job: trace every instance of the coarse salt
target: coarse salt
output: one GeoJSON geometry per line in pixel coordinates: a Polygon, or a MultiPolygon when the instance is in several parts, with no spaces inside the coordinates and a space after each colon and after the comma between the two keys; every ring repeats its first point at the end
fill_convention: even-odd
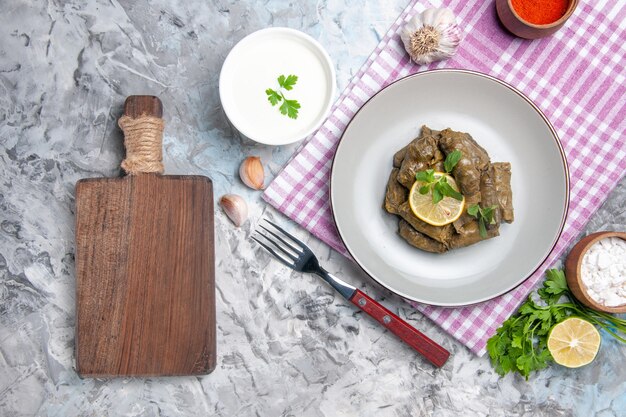
{"type": "Polygon", "coordinates": [[[617,237],[610,237],[602,239],[595,243],[588,249],[583,258],[581,266],[581,278],[589,296],[595,301],[608,307],[614,307],[626,304],[626,241],[617,237]]]}

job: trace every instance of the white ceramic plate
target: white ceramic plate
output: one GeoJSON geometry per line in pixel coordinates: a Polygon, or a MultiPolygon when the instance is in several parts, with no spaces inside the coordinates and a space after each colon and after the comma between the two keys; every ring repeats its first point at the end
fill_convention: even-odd
{"type": "Polygon", "coordinates": [[[467,305],[487,300],[511,290],[525,280],[541,265],[555,245],[564,225],[569,201],[569,176],[566,159],[554,128],[536,106],[521,93],[505,83],[489,76],[471,71],[446,69],[426,72],[404,78],[385,88],[364,105],[351,121],[338,146],[331,173],[331,203],[339,234],[353,258],[375,280],[388,289],[408,299],[441,306],[467,305]],[[512,185],[515,222],[501,225],[499,237],[443,254],[430,254],[411,247],[397,233],[398,218],[385,212],[382,207],[387,179],[392,168],[392,155],[418,135],[423,124],[435,129],[447,128],[470,133],[488,152],[492,162],[507,161],[512,164],[512,185]]]}

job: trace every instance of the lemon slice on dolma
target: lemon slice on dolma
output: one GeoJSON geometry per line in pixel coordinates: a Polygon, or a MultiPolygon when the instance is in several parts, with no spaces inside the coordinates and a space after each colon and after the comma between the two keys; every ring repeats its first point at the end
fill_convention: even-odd
{"type": "MultiPolygon", "coordinates": [[[[425,183],[420,181],[416,181],[411,188],[409,196],[409,204],[412,211],[418,218],[427,223],[434,226],[443,226],[452,223],[460,217],[464,209],[465,203],[465,198],[459,200],[445,195],[436,205],[433,201],[432,186],[426,194],[422,194],[418,191],[425,183]]],[[[460,191],[453,177],[441,172],[434,172],[435,180],[439,180],[444,175],[448,183],[455,191],[460,191]]]]}

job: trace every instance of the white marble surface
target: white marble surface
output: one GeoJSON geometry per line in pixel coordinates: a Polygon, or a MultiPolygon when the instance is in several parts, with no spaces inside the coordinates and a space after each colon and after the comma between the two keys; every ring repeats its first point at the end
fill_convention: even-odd
{"type": "MultiPolygon", "coordinates": [[[[238,164],[247,155],[261,155],[272,177],[293,152],[296,145],[274,148],[250,144],[233,135],[220,109],[216,82],[221,64],[233,44],[251,31],[269,26],[287,26],[303,30],[322,42],[336,63],[339,88],[343,88],[405,5],[406,0],[358,0],[282,1],[192,0],[140,2],[109,0],[3,0],[0,6],[0,326],[0,416],[167,416],[190,415],[245,416],[459,416],[626,415],[626,347],[606,337],[595,363],[577,371],[554,366],[533,376],[529,383],[514,375],[501,378],[492,371],[487,358],[476,358],[395,296],[380,288],[339,255],[299,231],[333,273],[362,288],[450,350],[454,354],[443,369],[435,370],[407,347],[357,312],[316,277],[293,274],[253,246],[248,238],[254,221],[266,214],[296,229],[235,178],[238,164]],[[227,192],[241,193],[250,201],[252,221],[236,230],[218,209],[216,218],[218,367],[206,377],[99,380],[79,378],[73,369],[74,317],[73,199],[75,182],[82,177],[118,176],[123,150],[116,122],[125,96],[144,92],[162,97],[166,113],[165,161],[167,173],[200,174],[213,178],[216,198],[227,192]]],[[[588,231],[603,229],[626,230],[626,183],[624,179],[588,225],[588,231]]]]}

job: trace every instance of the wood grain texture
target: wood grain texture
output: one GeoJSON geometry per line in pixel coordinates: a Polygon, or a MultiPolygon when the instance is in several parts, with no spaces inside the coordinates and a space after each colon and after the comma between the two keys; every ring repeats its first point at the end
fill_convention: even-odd
{"type": "Polygon", "coordinates": [[[163,115],[163,108],[161,100],[155,96],[139,95],[141,96],[130,96],[125,100],[124,107],[124,114],[132,118],[138,118],[143,115],[161,118],[163,115]]]}
{"type": "MultiPolygon", "coordinates": [[[[201,176],[163,176],[159,174],[141,173],[120,178],[84,179],[76,184],[76,301],[77,309],[75,346],[77,371],[81,376],[102,377],[124,376],[191,375],[210,373],[216,366],[213,196],[211,179],[201,176]]],[[[155,96],[131,96],[125,102],[124,113],[134,118],[144,115],[162,117],[162,102],[155,96]]]]}
{"type": "Polygon", "coordinates": [[[426,359],[434,365],[438,367],[442,367],[448,359],[450,354],[447,350],[410,325],[357,288],[350,300],[351,302],[377,321],[418,352],[426,359]]]}
{"type": "Polygon", "coordinates": [[[115,179],[90,179],[78,181],[76,193],[76,219],[77,325],[76,341],[77,369],[82,376],[149,375],[179,375],[206,374],[214,369],[216,360],[215,343],[215,323],[212,184],[208,178],[188,176],[163,176],[146,174],[115,179]]]}

